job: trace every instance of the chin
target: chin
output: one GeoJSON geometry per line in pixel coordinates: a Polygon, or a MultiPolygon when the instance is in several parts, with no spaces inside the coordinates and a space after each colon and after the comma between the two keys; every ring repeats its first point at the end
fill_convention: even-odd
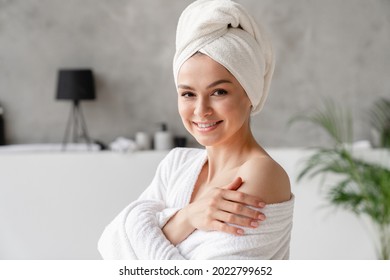
{"type": "Polygon", "coordinates": [[[199,144],[205,147],[215,146],[222,141],[219,140],[221,139],[215,139],[215,137],[201,137],[194,135],[193,136],[199,144]]]}

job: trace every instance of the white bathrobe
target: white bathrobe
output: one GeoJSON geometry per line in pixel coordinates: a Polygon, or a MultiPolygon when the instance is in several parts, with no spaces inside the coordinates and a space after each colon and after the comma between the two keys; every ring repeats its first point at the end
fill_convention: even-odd
{"type": "Polygon", "coordinates": [[[104,259],[156,259],[160,260],[181,259],[289,259],[289,248],[292,224],[294,197],[286,202],[268,205],[261,210],[268,218],[260,224],[259,228],[244,228],[245,232],[244,236],[237,236],[215,231],[207,232],[200,230],[196,230],[176,247],[167,240],[161,229],[169,219],[179,210],[189,204],[192,192],[200,172],[207,159],[206,150],[198,149],[178,148],[171,151],[160,164],[153,180],[149,187],[143,192],[139,198],[124,209],[105,229],[98,243],[98,249],[104,259]]]}

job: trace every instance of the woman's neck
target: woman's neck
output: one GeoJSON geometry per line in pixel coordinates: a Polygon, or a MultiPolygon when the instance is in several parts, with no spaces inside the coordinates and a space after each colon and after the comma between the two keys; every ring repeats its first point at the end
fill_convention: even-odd
{"type": "Polygon", "coordinates": [[[210,183],[215,177],[219,176],[224,173],[230,172],[239,167],[246,161],[248,160],[249,155],[253,153],[253,151],[262,151],[262,149],[258,143],[257,143],[249,129],[246,134],[247,135],[242,135],[224,143],[218,145],[206,147],[207,152],[208,156],[207,169],[208,169],[207,176],[207,182],[210,183]]]}

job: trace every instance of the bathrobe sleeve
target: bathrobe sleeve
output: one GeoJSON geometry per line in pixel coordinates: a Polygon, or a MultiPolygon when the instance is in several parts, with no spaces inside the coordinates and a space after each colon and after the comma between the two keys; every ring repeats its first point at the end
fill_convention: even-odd
{"type": "Polygon", "coordinates": [[[176,246],[172,245],[166,238],[160,228],[156,214],[165,209],[164,203],[154,200],[145,200],[137,201],[132,204],[132,211],[128,212],[125,229],[126,235],[131,248],[138,259],[178,260],[189,259],[200,259],[204,260],[209,259],[239,259],[243,260],[256,259],[289,259],[290,240],[292,227],[294,200],[294,195],[289,201],[282,203],[269,205],[262,209],[256,209],[263,211],[267,218],[258,228],[243,228],[245,232],[245,236],[236,236],[221,232],[216,231],[208,232],[197,230],[176,246]]]}
{"type": "Polygon", "coordinates": [[[176,208],[165,208],[165,199],[168,180],[172,169],[175,153],[173,149],[159,165],[154,178],[149,186],[141,195],[138,199],[129,205],[106,227],[98,243],[98,249],[101,255],[105,259],[185,259],[165,236],[160,228],[180,209],[176,208]]]}
{"type": "MultiPolygon", "coordinates": [[[[169,179],[174,169],[177,164],[176,157],[178,150],[174,148],[163,160],[159,165],[157,169],[156,173],[151,183],[147,189],[141,194],[137,201],[152,200],[159,201],[160,203],[165,205],[167,190],[169,183],[169,179]]],[[[176,214],[176,212],[180,210],[180,208],[174,208],[160,207],[160,211],[158,211],[155,215],[157,219],[159,227],[162,228],[171,217],[176,214]]]]}
{"type": "Polygon", "coordinates": [[[181,243],[176,246],[180,252],[189,259],[200,259],[204,260],[208,259],[241,260],[247,260],[251,259],[255,260],[288,259],[289,255],[291,233],[293,221],[294,195],[290,200],[282,203],[268,205],[264,208],[256,210],[262,211],[267,217],[266,221],[261,222],[259,228],[243,228],[245,233],[243,236],[236,236],[222,232],[214,231],[208,232],[196,230],[181,243]]]}

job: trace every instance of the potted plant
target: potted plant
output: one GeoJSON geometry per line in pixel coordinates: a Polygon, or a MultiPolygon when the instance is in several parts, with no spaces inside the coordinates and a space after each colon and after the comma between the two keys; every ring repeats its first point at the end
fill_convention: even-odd
{"type": "Polygon", "coordinates": [[[377,146],[382,147],[390,148],[390,99],[382,98],[375,102],[371,110],[370,109],[370,114],[371,124],[373,127],[374,132],[378,135],[379,140],[376,144],[377,146]]]}
{"type": "MultiPolygon", "coordinates": [[[[340,175],[338,181],[333,181],[327,192],[327,197],[330,202],[335,205],[351,211],[360,217],[365,216],[369,218],[375,227],[379,242],[378,258],[383,259],[390,259],[390,170],[385,166],[375,163],[369,162],[357,157],[352,146],[352,118],[350,113],[343,110],[330,100],[327,100],[323,109],[317,110],[313,114],[305,116],[300,115],[293,118],[290,122],[303,121],[307,121],[323,129],[333,140],[333,144],[329,147],[321,147],[315,150],[313,154],[306,160],[298,176],[298,181],[305,177],[310,178],[321,175],[334,174],[340,175]]],[[[390,163],[390,155],[389,150],[385,151],[388,157],[388,163],[390,163]]]]}

